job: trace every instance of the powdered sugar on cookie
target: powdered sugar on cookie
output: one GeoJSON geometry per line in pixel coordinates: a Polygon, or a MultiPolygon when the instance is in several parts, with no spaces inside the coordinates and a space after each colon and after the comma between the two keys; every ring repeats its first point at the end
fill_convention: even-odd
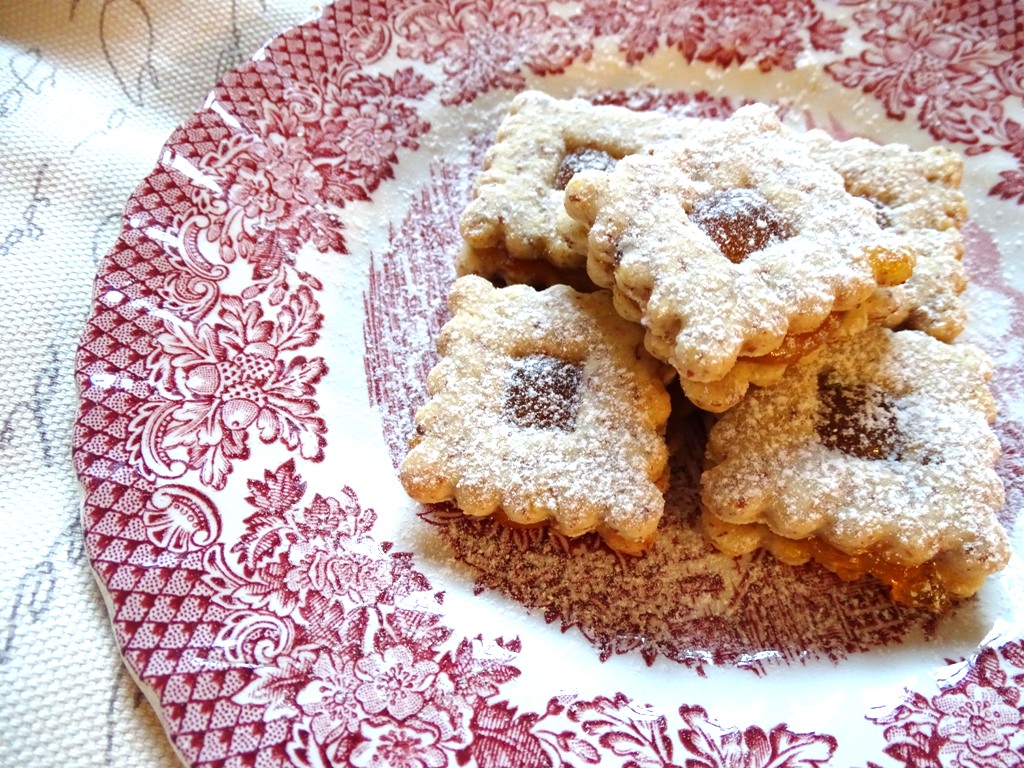
{"type": "Polygon", "coordinates": [[[779,348],[787,334],[807,333],[819,327],[831,313],[852,310],[868,299],[878,286],[899,284],[909,277],[917,255],[908,239],[879,228],[872,204],[847,193],[841,176],[810,157],[805,146],[783,129],[775,113],[763,104],[742,108],[730,120],[707,124],[691,139],[664,142],[651,152],[622,159],[611,173],[588,171],[577,173],[566,187],[565,206],[570,215],[589,227],[588,272],[597,285],[613,288],[618,311],[647,328],[646,346],[657,357],[675,366],[683,379],[704,382],[723,379],[741,355],[760,356],[779,348]],[[735,218],[736,210],[750,220],[743,233],[735,218]]]}
{"type": "Polygon", "coordinates": [[[668,139],[687,135],[699,121],[673,118],[656,112],[640,112],[612,105],[596,106],[582,99],[560,100],[533,90],[516,95],[485,159],[484,169],[474,186],[474,198],[461,216],[460,230],[471,248],[504,249],[514,260],[545,260],[563,269],[585,268],[587,228],[564,212],[563,189],[574,172],[586,168],[611,169],[617,160],[668,139]]]}
{"type": "Polygon", "coordinates": [[[987,384],[992,364],[980,350],[968,345],[947,345],[921,333],[874,328],[824,350],[812,361],[792,367],[775,387],[752,392],[713,426],[701,488],[706,527],[719,548],[736,555],[763,545],[788,562],[802,562],[815,557],[845,576],[871,572],[890,581],[902,601],[939,608],[952,596],[968,596],[977,591],[986,576],[1004,566],[1010,553],[1006,536],[995,516],[1003,502],[1003,487],[993,468],[1001,450],[989,426],[996,412],[987,384]]]}
{"type": "Polygon", "coordinates": [[[895,600],[936,610],[979,589],[986,576],[1004,566],[1010,551],[995,514],[1003,502],[1003,488],[993,468],[1000,449],[988,425],[994,417],[989,360],[976,348],[949,344],[964,328],[961,226],[965,218],[960,158],[946,149],[919,150],[786,128],[765,104],[743,107],[727,120],[687,120],[527,92],[515,97],[459,223],[465,243],[450,299],[452,317],[439,337],[440,362],[428,376],[429,401],[416,413],[417,434],[399,473],[407,492],[422,503],[452,502],[466,514],[517,526],[550,525],[568,537],[596,531],[618,552],[641,553],[650,543],[663,512],[668,473],[665,433],[670,403],[664,384],[673,368],[690,403],[723,415],[711,431],[702,483],[703,528],[721,550],[735,556],[763,546],[787,564],[817,560],[847,580],[871,573],[891,587],[895,600]]]}
{"type": "Polygon", "coordinates": [[[960,295],[967,284],[962,262],[963,244],[960,230],[968,214],[960,186],[964,169],[959,155],[941,146],[915,151],[903,144],[878,144],[862,138],[838,141],[822,131],[814,130],[796,136],[807,145],[812,157],[828,165],[842,175],[848,192],[873,202],[880,226],[912,238],[918,254],[918,261],[913,274],[904,284],[890,291],[893,309],[880,319],[887,327],[905,327],[921,330],[945,341],[952,341],[964,328],[966,314],[960,295]]]}
{"type": "Polygon", "coordinates": [[[570,537],[597,530],[615,548],[629,552],[639,551],[651,540],[664,509],[663,491],[667,480],[667,452],[663,435],[670,408],[661,365],[643,350],[641,329],[619,318],[606,291],[584,294],[562,285],[539,292],[522,285],[498,290],[481,278],[470,276],[457,279],[449,299],[454,318],[444,327],[439,342],[441,360],[428,377],[429,400],[416,414],[419,437],[399,470],[406,492],[421,502],[453,501],[464,513],[478,517],[498,513],[517,525],[549,523],[570,537]]]}

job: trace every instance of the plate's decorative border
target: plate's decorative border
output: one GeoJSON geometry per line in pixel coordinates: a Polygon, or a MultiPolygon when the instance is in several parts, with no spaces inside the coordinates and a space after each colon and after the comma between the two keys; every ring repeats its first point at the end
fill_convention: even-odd
{"type": "Polygon", "coordinates": [[[988,766],[1004,768],[1024,763],[1020,734],[1024,704],[1021,700],[1020,687],[1024,682],[1024,642],[1014,641],[997,648],[985,649],[956,684],[930,697],[921,693],[907,691],[900,703],[888,710],[868,714],[869,719],[883,727],[887,745],[883,752],[906,766],[988,766]]]}
{"type": "MultiPolygon", "coordinates": [[[[924,2],[850,3],[856,29],[844,29],[810,0],[733,0],[727,3],[586,0],[577,7],[540,0],[445,0],[329,6],[320,18],[271,42],[261,58],[226,76],[204,108],[170,137],[161,162],[129,200],[122,235],[99,267],[93,308],[76,359],[81,396],[73,457],[86,494],[83,519],[89,557],[111,601],[115,632],[127,662],[158,699],[173,742],[194,765],[581,765],[727,765],[741,753],[747,765],[824,765],[838,745],[833,735],[795,733],[783,723],[737,731],[719,729],[700,706],[683,704],[670,719],[616,693],[589,700],[551,700],[544,713],[520,712],[501,692],[516,675],[517,639],[453,638],[440,613],[443,594],[433,592],[411,557],[372,537],[375,517],[347,486],[335,497],[307,494],[299,464],[322,461],[328,426],[317,414],[317,394],[328,368],[311,351],[324,325],[317,277],[303,270],[295,255],[305,246],[343,258],[349,252],[342,212],[351,202],[368,200],[430,127],[419,109],[429,96],[454,107],[496,88],[521,89],[530,77],[557,73],[592,55],[598,36],[611,36],[631,63],[667,47],[712,66],[792,69],[806,51],[833,57],[827,71],[836,81],[878,97],[893,118],[912,119],[936,136],[973,152],[1001,151],[1015,163],[990,190],[995,196],[1024,203],[1024,140],[1003,102],[1022,96],[1022,9],[1010,4],[924,2]],[[254,440],[288,450],[293,459],[248,481],[250,512],[242,539],[225,545],[216,493],[250,461],[254,440]],[[854,35],[864,44],[857,56],[842,53],[854,35]]],[[[982,656],[958,685],[933,698],[913,697],[892,714],[880,716],[890,756],[908,765],[953,756],[956,764],[1010,764],[1019,754],[1021,651],[1017,640],[982,656]]]]}

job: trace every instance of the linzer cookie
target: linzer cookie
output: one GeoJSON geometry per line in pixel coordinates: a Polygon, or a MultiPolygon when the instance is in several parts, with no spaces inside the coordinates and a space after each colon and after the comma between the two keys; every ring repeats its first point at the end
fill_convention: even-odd
{"type": "Polygon", "coordinates": [[[870,573],[890,586],[897,601],[934,610],[943,609],[952,598],[974,595],[988,575],[1006,566],[1010,551],[1007,538],[995,515],[1003,503],[1003,487],[994,469],[1001,448],[989,425],[995,416],[995,403],[986,385],[992,372],[990,360],[974,346],[946,344],[917,331],[893,331],[877,327],[824,349],[814,360],[791,367],[776,387],[754,390],[711,428],[702,483],[703,521],[711,540],[724,552],[737,556],[762,546],[790,565],[817,560],[847,580],[870,573]]]}
{"type": "Polygon", "coordinates": [[[499,290],[482,278],[467,275],[454,282],[449,302],[453,317],[442,329],[438,344],[441,360],[428,376],[429,401],[416,413],[417,437],[399,472],[409,496],[423,503],[451,501],[469,516],[495,515],[515,525],[549,524],[569,537],[596,531],[616,550],[639,553],[652,541],[664,507],[663,491],[667,483],[667,452],[663,435],[671,406],[663,383],[664,367],[643,349],[643,330],[616,315],[608,291],[581,293],[562,285],[539,291],[520,284],[499,290]]]}
{"type": "MultiPolygon", "coordinates": [[[[564,197],[567,213],[588,228],[588,272],[597,285],[612,288],[616,309],[626,318],[647,327],[646,348],[677,369],[684,387],[725,380],[741,357],[758,363],[792,339],[814,333],[822,344],[833,339],[827,328],[848,323],[844,313],[863,311],[878,288],[901,284],[911,275],[917,252],[910,238],[879,227],[872,203],[847,193],[841,176],[809,155],[806,145],[782,127],[776,115],[765,105],[750,105],[723,122],[705,121],[693,138],[667,141],[647,152],[622,158],[611,171],[580,171],[568,183],[564,197]]],[[[699,406],[719,412],[735,404],[746,385],[741,381],[727,401],[694,400],[699,406]]]]}
{"type": "Polygon", "coordinates": [[[839,142],[818,129],[801,135],[812,156],[837,171],[843,178],[848,192],[873,202],[879,225],[913,238],[919,257],[914,273],[902,286],[888,289],[894,309],[880,320],[889,327],[906,327],[926,332],[945,341],[951,341],[963,330],[966,314],[960,296],[966,285],[964,270],[960,260],[964,249],[960,229],[966,219],[967,209],[960,187],[963,172],[961,158],[955,153],[940,146],[918,151],[901,144],[879,144],[860,138],[839,142]]]}
{"type": "MultiPolygon", "coordinates": [[[[515,99],[486,160],[486,167],[475,188],[475,197],[461,219],[467,247],[455,266],[458,274],[480,274],[500,284],[523,282],[540,288],[563,282],[583,290],[592,289],[584,272],[587,230],[562,209],[562,190],[574,173],[588,169],[609,170],[620,157],[649,149],[667,139],[693,136],[705,120],[675,119],[658,113],[634,111],[614,106],[595,106],[581,99],[559,100],[538,92],[526,92],[515,99]]],[[[963,248],[959,230],[966,217],[966,205],[959,189],[963,165],[957,154],[940,146],[918,151],[901,144],[879,144],[862,138],[840,142],[819,129],[803,133],[785,130],[805,143],[812,157],[841,174],[850,193],[873,203],[880,226],[913,236],[922,264],[901,287],[881,290],[888,295],[874,300],[875,307],[888,306],[887,314],[870,318],[891,327],[910,327],[949,341],[962,331],[966,317],[960,297],[966,283],[960,259],[963,248]]],[[[735,370],[729,384],[703,384],[691,394],[711,402],[722,402],[722,393],[736,390],[742,376],[735,370]]],[[[756,370],[750,381],[770,379],[777,366],[747,362],[742,368],[756,370]]]]}
{"type": "MultiPolygon", "coordinates": [[[[484,169],[474,185],[473,199],[462,215],[459,227],[470,249],[502,249],[512,260],[541,260],[569,270],[586,268],[586,227],[565,213],[562,193],[569,178],[582,169],[609,169],[622,157],[640,151],[663,140],[686,135],[698,121],[672,118],[656,112],[639,112],[612,105],[595,105],[583,99],[559,100],[532,90],[517,95],[497,132],[496,141],[485,156],[484,169]]],[[[463,275],[469,268],[486,269],[495,263],[488,258],[469,259],[462,261],[463,275]]]]}

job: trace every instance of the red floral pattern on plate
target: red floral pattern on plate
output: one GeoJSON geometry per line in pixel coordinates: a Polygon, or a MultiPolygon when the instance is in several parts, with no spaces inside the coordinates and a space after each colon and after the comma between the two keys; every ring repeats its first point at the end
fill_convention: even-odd
{"type": "Polygon", "coordinates": [[[879,3],[863,0],[844,0],[843,4],[855,8],[854,19],[867,48],[858,57],[850,57],[826,66],[826,70],[842,85],[863,90],[881,102],[890,117],[902,120],[912,113],[920,125],[939,141],[964,144],[968,155],[1001,149],[1011,156],[1019,167],[1001,173],[1003,180],[992,187],[991,194],[1024,203],[1024,131],[1020,122],[1008,116],[1005,103],[1024,98],[1024,7],[1020,3],[989,0],[950,3],[939,0],[889,0],[879,3]]]}
{"type": "Polygon", "coordinates": [[[635,63],[664,47],[676,48],[687,61],[707,62],[722,67],[751,62],[765,73],[777,67],[787,71],[795,68],[799,56],[806,51],[838,51],[843,41],[844,27],[824,16],[811,0],[736,0],[726,3],[687,0],[665,4],[652,0],[586,0],[581,15],[585,24],[597,35],[614,35],[620,38],[619,47],[628,63],[635,63]]]}
{"type": "Polygon", "coordinates": [[[442,100],[444,104],[458,104],[470,102],[481,93],[497,88],[520,90],[526,86],[526,74],[545,75],[563,73],[567,66],[589,50],[588,40],[558,12],[560,4],[537,0],[435,0],[431,2],[415,3],[397,13],[394,20],[396,32],[403,37],[396,50],[400,56],[422,60],[428,63],[441,62],[445,78],[442,100]]]}
{"type": "Polygon", "coordinates": [[[884,726],[888,745],[884,752],[907,766],[950,766],[956,768],[1010,768],[1024,763],[1024,706],[1018,685],[1024,680],[1024,644],[1014,640],[997,649],[988,648],[971,664],[962,663],[953,667],[960,673],[960,679],[937,695],[929,697],[917,692],[907,692],[903,701],[890,711],[868,716],[873,721],[884,726]]]}
{"type": "MultiPolygon", "coordinates": [[[[457,633],[417,554],[397,551],[350,484],[316,491],[304,479],[324,458],[331,427],[319,413],[332,381],[324,341],[334,322],[323,310],[325,282],[305,254],[334,256],[348,278],[368,259],[365,300],[366,381],[395,461],[432,358],[431,336],[444,320],[443,298],[458,237],[454,224],[487,139],[466,140],[461,158],[438,158],[424,187],[411,189],[413,219],[394,220],[388,251],[371,255],[349,243],[352,203],[370,203],[445,110],[467,110],[483,94],[569,73],[610,45],[632,64],[664,54],[721,68],[791,69],[812,52],[845,85],[885,93],[910,117],[906,94],[927,95],[917,116],[923,126],[979,152],[997,148],[1020,161],[1020,126],[994,97],[1019,94],[1020,11],[973,1],[931,10],[921,1],[854,7],[850,32],[810,0],[676,4],[438,0],[338,6],[267,45],[264,57],[226,76],[205,107],[170,137],[159,165],[130,197],[120,238],[98,268],[94,305],[76,358],[81,400],[72,450],[85,493],[83,524],[88,554],[111,605],[114,630],[126,661],[157,702],[174,744],[190,765],[624,766],[821,766],[843,746],[843,738],[778,722],[723,728],[694,687],[670,707],[647,705],[621,691],[552,694],[539,709],[515,703],[526,640],[457,633]],[[921,77],[941,65],[934,52],[952,50],[956,104],[921,77]],[[873,54],[893,41],[921,50],[907,79],[890,75],[900,59],[873,54]],[[856,33],[870,46],[860,58],[839,58],[840,45],[856,33]],[[938,13],[944,25],[930,32],[915,21],[938,13]]],[[[481,572],[479,588],[500,590],[589,637],[601,659],[638,653],[650,665],[667,658],[698,669],[725,663],[766,671],[774,663],[834,659],[897,639],[918,623],[888,606],[869,585],[842,586],[818,570],[780,568],[765,557],[727,567],[688,531],[684,513],[665,537],[693,566],[676,570],[681,595],[722,598],[723,614],[686,603],[660,637],[610,611],[603,625],[587,607],[602,595],[571,596],[546,604],[481,572]],[[813,609],[819,636],[802,649],[778,643],[813,609]]],[[[912,692],[895,711],[870,715],[886,741],[885,755],[908,764],[1008,764],[1019,752],[1021,641],[1013,637],[966,663],[963,680],[935,695],[912,692]]],[[[583,557],[646,589],[652,575],[592,544],[529,533],[480,536],[439,508],[426,513],[455,553],[473,563],[478,542],[491,542],[513,559],[526,551],[544,563],[540,577],[583,557]]],[[[641,91],[595,94],[598,99],[707,115],[725,114],[736,105],[729,97],[641,91]]],[[[1004,298],[1013,317],[1002,341],[1019,333],[1024,301],[1002,280],[998,253],[990,247],[976,261],[978,283],[1004,298]]],[[[1020,424],[1008,416],[1001,424],[1010,458],[1002,467],[1013,511],[1021,501],[1020,424]]],[[[683,461],[671,501],[677,510],[693,509],[693,475],[683,461]]],[[[996,372],[999,396],[1019,403],[1011,362],[996,372]]],[[[1010,170],[992,194],[1019,202],[1018,171],[1010,170]]]]}
{"type": "Polygon", "coordinates": [[[327,369],[321,358],[306,359],[302,354],[286,357],[287,353],[314,344],[322,321],[311,291],[305,286],[283,300],[273,319],[268,319],[259,303],[234,296],[221,296],[216,316],[200,323],[169,318],[164,321],[166,330],[156,338],[158,346],[149,359],[153,395],[138,407],[127,445],[136,466],[151,477],[176,478],[191,470],[198,470],[201,484],[223,489],[234,460],[249,458],[248,433],[253,428],[264,443],[280,442],[310,460],[322,459],[325,427],[322,419],[311,415],[319,408],[311,396],[327,369]]]}
{"type": "MultiPolygon", "coordinates": [[[[638,652],[648,665],[663,657],[704,673],[709,665],[734,664],[761,674],[776,666],[815,658],[835,660],[876,646],[896,643],[914,631],[932,632],[934,616],[893,605],[879,585],[867,579],[850,584],[813,565],[795,570],[761,554],[735,561],[709,547],[695,522],[699,514],[698,485],[704,438],[702,418],[674,418],[670,429],[676,441],[667,514],[654,549],[641,559],[623,558],[605,548],[595,536],[575,542],[543,530],[510,531],[490,520],[471,520],[447,505],[431,506],[421,514],[449,544],[453,556],[475,569],[477,589],[494,589],[542,613],[547,622],[557,622],[563,631],[576,628],[596,646],[601,659],[638,652]],[[634,596],[647,594],[642,609],[634,596]]],[[[462,161],[441,163],[396,230],[389,251],[373,266],[364,309],[367,316],[367,364],[371,398],[384,414],[384,430],[396,467],[414,430],[413,407],[426,399],[426,373],[436,360],[434,340],[445,318],[443,309],[451,275],[450,266],[459,248],[458,213],[464,208],[487,137],[481,137],[462,161]],[[428,335],[407,333],[409,326],[428,329],[428,335]]],[[[724,117],[736,108],[729,100],[679,93],[666,97],[644,89],[622,94],[600,93],[596,101],[663,109],[678,114],[724,117]]]]}
{"type": "MultiPolygon", "coordinates": [[[[240,258],[253,267],[253,282],[246,290],[246,298],[271,288],[271,304],[283,300],[288,283],[288,271],[301,244],[312,243],[320,252],[347,250],[338,213],[347,203],[367,199],[383,180],[393,178],[398,149],[416,149],[416,138],[430,128],[409,104],[422,98],[434,86],[412,69],[403,69],[390,76],[366,74],[356,62],[344,61],[331,65],[313,82],[296,82],[283,87],[280,102],[266,99],[258,105],[259,115],[193,163],[192,172],[198,182],[193,188],[194,212],[180,224],[183,253],[202,264],[213,259],[202,252],[213,250],[226,265],[240,258]]],[[[230,91],[224,103],[231,105],[230,91]]]]}
{"type": "Polygon", "coordinates": [[[174,145],[170,168],[188,174],[195,182],[190,188],[192,205],[172,222],[169,258],[178,271],[156,290],[172,314],[164,314],[164,329],[149,360],[152,393],[133,420],[128,447],[140,472],[150,477],[174,478],[198,469],[201,484],[223,489],[235,461],[249,458],[248,434],[254,430],[265,444],[279,441],[308,460],[322,460],[326,429],[313,396],[327,369],[322,358],[291,354],[316,343],[322,320],[313,291],[322,288],[318,279],[295,267],[296,253],[307,242],[320,251],[347,252],[337,212],[351,201],[365,200],[392,172],[399,148],[416,149],[415,138],[429,128],[406,103],[423,97],[433,86],[409,68],[390,76],[367,75],[353,62],[339,62],[314,83],[298,83],[283,89],[280,104],[266,98],[260,104],[260,115],[192,161],[193,144],[174,145]],[[239,296],[222,295],[219,284],[228,279],[235,261],[250,264],[252,279],[239,296]]]}

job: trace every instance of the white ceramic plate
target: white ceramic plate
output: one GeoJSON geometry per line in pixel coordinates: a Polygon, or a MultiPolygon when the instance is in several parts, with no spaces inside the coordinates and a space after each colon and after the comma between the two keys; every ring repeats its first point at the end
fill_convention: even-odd
{"type": "Polygon", "coordinates": [[[940,618],[896,606],[868,579],[846,585],[819,567],[788,568],[763,555],[731,560],[712,551],[693,526],[699,434],[678,459],[658,547],[644,559],[622,560],[589,539],[571,543],[540,532],[512,533],[441,508],[423,509],[404,496],[395,474],[423,394],[459,240],[456,222],[505,105],[524,87],[688,114],[724,116],[746,100],[770,101],[793,123],[922,147],[939,141],[965,153],[970,325],[964,337],[993,354],[1007,504],[1001,518],[1022,551],[1024,258],[1018,227],[1024,192],[1024,10],[1008,4],[932,4],[922,0],[814,5],[810,0],[700,2],[440,0],[325,9],[319,19],[283,35],[217,87],[204,107],[170,137],[157,166],[129,200],[121,236],[101,265],[77,364],[82,395],[73,456],[87,495],[83,519],[89,557],[105,592],[124,659],[153,701],[177,750],[188,765],[621,766],[1019,766],[1024,745],[1024,602],[1019,555],[975,597],[940,618]]]}

